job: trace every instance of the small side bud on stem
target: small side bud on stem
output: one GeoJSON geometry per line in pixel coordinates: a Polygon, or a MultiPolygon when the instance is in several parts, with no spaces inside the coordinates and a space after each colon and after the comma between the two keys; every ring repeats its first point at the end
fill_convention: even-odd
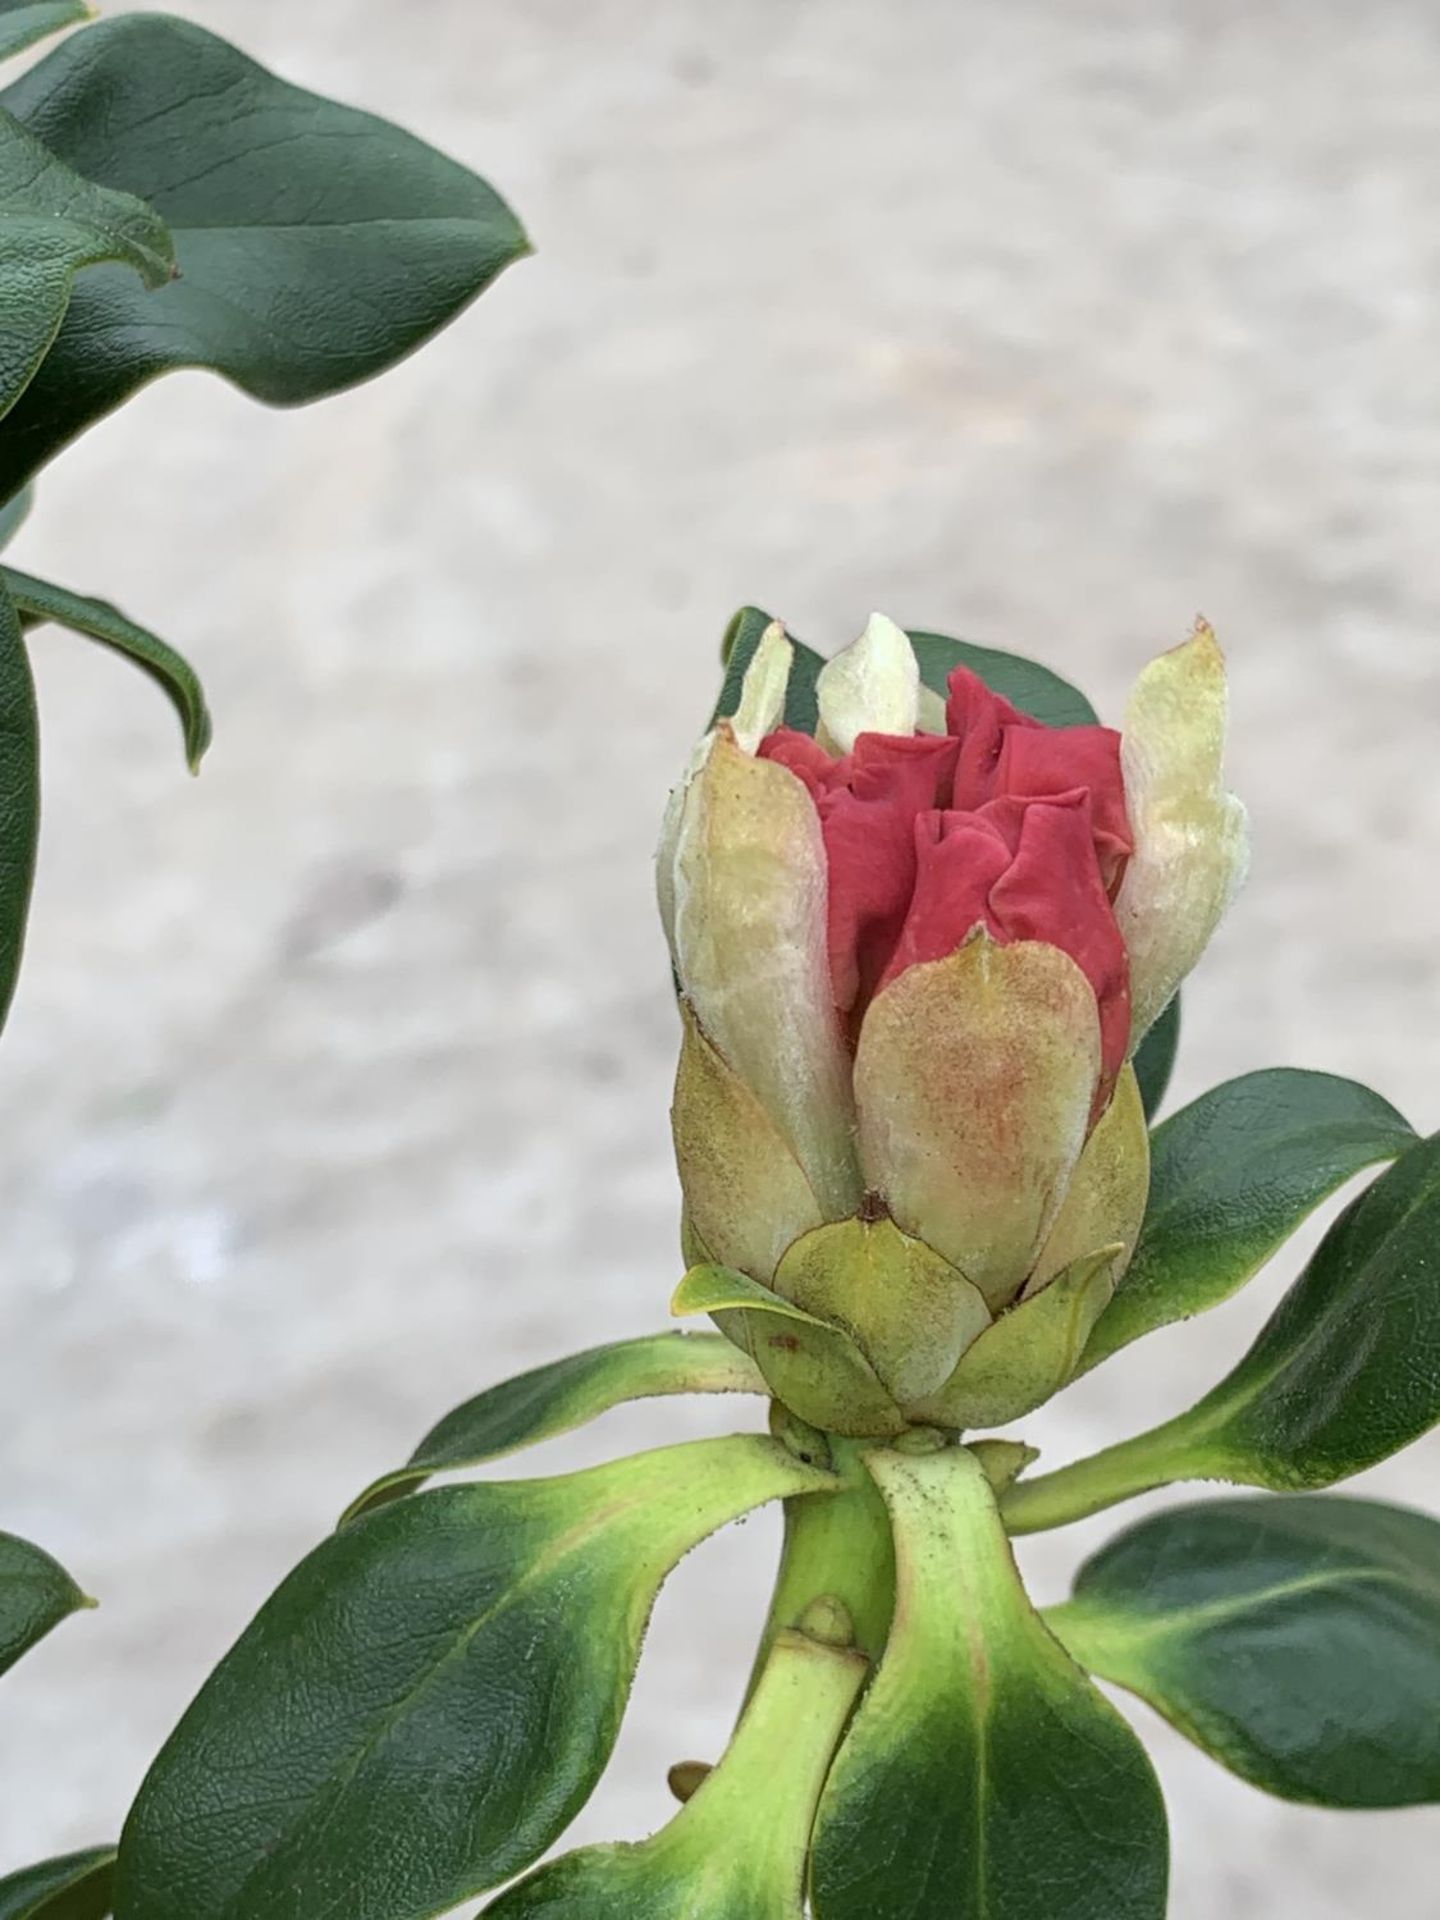
{"type": "Polygon", "coordinates": [[[689,1760],[675,1763],[668,1771],[667,1783],[674,1798],[682,1805],[687,1804],[713,1771],[712,1763],[689,1760]]]}
{"type": "Polygon", "coordinates": [[[816,1597],[805,1610],[797,1623],[796,1631],[822,1645],[836,1648],[849,1648],[855,1644],[855,1630],[853,1617],[842,1601],[833,1595],[826,1594],[816,1597]]]}

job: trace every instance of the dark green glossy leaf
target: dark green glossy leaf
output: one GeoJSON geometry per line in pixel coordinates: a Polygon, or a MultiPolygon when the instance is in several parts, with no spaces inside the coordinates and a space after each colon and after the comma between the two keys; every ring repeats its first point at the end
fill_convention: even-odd
{"type": "Polygon", "coordinates": [[[0,551],[8,546],[29,516],[33,506],[34,490],[28,486],[23,488],[0,508],[0,551]]]}
{"type": "Polygon", "coordinates": [[[94,14],[86,0],[0,0],[0,60],[15,55],[44,38],[66,28],[94,18],[94,14]]]}
{"type": "Polygon", "coordinates": [[[1316,1072],[1277,1069],[1247,1074],[1206,1093],[1162,1124],[1152,1135],[1152,1174],[1149,1206],[1135,1256],[1088,1342],[1083,1365],[1087,1369],[1144,1334],[1222,1304],[1252,1277],[1325,1198],[1361,1170],[1401,1153],[1417,1139],[1408,1122],[1384,1099],[1359,1083],[1316,1072]]]}
{"type": "Polygon", "coordinates": [[[1177,992],[1148,1031],[1135,1053],[1133,1063],[1147,1120],[1152,1120],[1162,1103],[1170,1082],[1178,1049],[1181,1027],[1181,999],[1177,992]]]}
{"type": "Polygon", "coordinates": [[[958,666],[966,667],[1019,710],[1056,728],[1096,723],[1095,709],[1082,693],[1048,668],[1025,657],[928,632],[911,630],[909,634],[916,651],[924,684],[944,696],[949,674],[958,666]]]}
{"type": "Polygon", "coordinates": [[[119,1920],[221,1920],[428,1920],[524,1868],[562,1832],[591,1792],[614,1742],[654,1595],[670,1566],[710,1532],[762,1502],[835,1485],[767,1437],[737,1436],[667,1449],[558,1479],[443,1487],[379,1509],[327,1540],[284,1582],[202,1690],[148,1776],[122,1838],[115,1902],[119,1920]]]}
{"type": "MultiPolygon", "coordinates": [[[[123,262],[124,271],[113,271],[114,283],[143,300],[143,289],[126,277],[132,269],[146,287],[163,285],[175,268],[170,236],[156,211],[128,193],[107,190],[73,170],[16,117],[0,107],[0,415],[8,414],[31,381],[62,325],[78,270],[106,261],[123,262]]],[[[14,492],[26,476],[0,484],[0,498],[14,492]]],[[[0,437],[0,449],[8,447],[15,429],[8,423],[0,437]]]]}
{"type": "Polygon", "coordinates": [[[38,579],[7,567],[0,569],[13,602],[27,626],[49,620],[102,643],[131,660],[159,685],[172,704],[181,723],[187,762],[195,772],[211,740],[211,721],[199,677],[179,652],[150,631],[136,624],[111,604],[38,579]]]}
{"type": "Polygon", "coordinates": [[[149,300],[112,268],[83,277],[56,343],[0,439],[0,496],[13,491],[72,438],[157,374],[187,365],[212,368],[261,400],[284,405],[314,400],[375,374],[423,342],[528,248],[524,233],[501,198],[469,171],[386,122],[287,85],[217,37],[180,20],[145,12],[109,20],[65,42],[5,92],[2,102],[78,174],[153,202],[174,231],[182,277],[149,300]]]}
{"type": "Polygon", "coordinates": [[[0,1533],[0,1675],[7,1671],[24,1654],[73,1612],[93,1605],[59,1563],[35,1545],[10,1534],[0,1533]]]}
{"type": "Polygon", "coordinates": [[[111,1910],[115,1848],[106,1846],[57,1857],[0,1879],[0,1920],[104,1920],[111,1910]]]}
{"type": "Polygon", "coordinates": [[[511,1889],[485,1910],[497,1920],[747,1920],[803,1920],[808,1845],[815,1809],[832,1755],[869,1665],[863,1655],[788,1629],[779,1633],[739,1728],[723,1759],[665,1828],[644,1843],[594,1846],[560,1858],[511,1889]]]}
{"type": "Polygon", "coordinates": [[[39,823],[39,762],[38,721],[31,667],[18,613],[0,583],[0,1027],[12,1001],[20,967],[34,877],[39,823]]]}
{"type": "MultiPolygon", "coordinates": [[[[913,629],[910,633],[925,686],[944,696],[948,675],[957,666],[966,666],[1015,706],[1052,726],[1094,723],[1095,712],[1083,695],[1047,668],[1019,656],[913,629]]],[[[711,721],[736,712],[743,677],[771,615],[749,605],[733,616],[722,646],[725,676],[711,721]]],[[[815,684],[825,657],[797,640],[783,723],[813,735],[818,721],[815,684]]]]}
{"type": "Polygon", "coordinates": [[[886,1451],[869,1456],[894,1520],[898,1584],[895,1623],[881,1665],[839,1754],[821,1803],[814,1849],[813,1899],[818,1920],[1102,1920],[1164,1920],[1167,1877],[1165,1818],[1158,1785],[1139,1741],[1041,1624],[1019,1581],[983,1467],[965,1449],[918,1456],[886,1451]]]}
{"type": "Polygon", "coordinates": [[[1383,1460],[1440,1422],[1440,1139],[1439,1135],[1415,1144],[1341,1215],[1240,1364],[1206,1397],[1178,1418],[1058,1472],[1019,1482],[1004,1499],[1006,1520],[1014,1533],[1058,1526],[1154,1487],[1185,1479],[1215,1479],[1284,1491],[1326,1487],[1383,1460]]]}
{"type": "Polygon", "coordinates": [[[1206,1751],[1257,1786],[1289,1798],[1342,1807],[1388,1807],[1440,1801],[1440,1524],[1425,1515],[1367,1501],[1303,1496],[1203,1503],[1160,1514],[1132,1528],[1084,1565],[1072,1601],[1046,1617],[1082,1665],[1139,1695],[1206,1751]]]}
{"type": "Polygon", "coordinates": [[[348,1509],[342,1523],[413,1489],[435,1473],[476,1466],[570,1430],[626,1402],[649,1397],[708,1392],[766,1393],[765,1383],[749,1357],[720,1335],[667,1333],[620,1342],[568,1356],[497,1385],[454,1409],[427,1434],[404,1467],[378,1478],[348,1509]]]}

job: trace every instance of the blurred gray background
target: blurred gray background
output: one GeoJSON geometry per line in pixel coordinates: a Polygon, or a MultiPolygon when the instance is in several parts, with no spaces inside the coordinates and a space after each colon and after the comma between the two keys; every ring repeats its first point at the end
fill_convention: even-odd
{"type": "MultiPolygon", "coordinates": [[[[0,1060],[2,1524],[48,1543],[102,1599],[6,1679],[0,1723],[0,1866],[113,1834],[146,1763],[214,1658],[345,1501],[459,1397],[572,1347],[659,1326],[679,1267],[666,1112],[676,1033],[649,869],[659,809],[713,696],[718,637],[734,605],[755,598],[827,650],[854,635],[869,610],[1047,657],[1117,718],[1129,678],[1204,610],[1229,646],[1234,682],[1233,777],[1256,821],[1254,879],[1192,988],[1179,1095],[1256,1065],[1292,1062],[1369,1078],[1425,1127],[1436,1126],[1440,692],[1440,16],[1423,0],[1190,0],[826,0],[310,0],[194,0],[189,11],[291,77],[389,113],[482,169],[514,200],[540,248],[434,346],[379,384],[302,415],[267,415],[200,375],[157,386],[48,473],[16,560],[113,598],[188,649],[207,676],[219,732],[201,780],[186,779],[172,717],[138,674],[54,630],[35,636],[44,715],[46,824],[29,962],[0,1060]]],[[[1235,1782],[1137,1708],[1172,1797],[1176,1920],[1433,1916],[1440,1812],[1342,1816],[1282,1806],[1235,1782]]],[[[666,1816],[665,1765],[719,1750],[778,1537],[769,1514],[702,1549],[666,1589],[621,1747],[579,1836],[640,1835],[666,1816]]],[[[1143,1344],[1024,1426],[1053,1464],[1185,1404],[1242,1351],[1313,1232],[1237,1304],[1143,1344]]],[[[759,1414],[738,1402],[631,1410],[520,1464],[544,1472],[759,1414]]],[[[1043,1597],[1119,1522],[1111,1515],[1025,1550],[1043,1597]]],[[[1440,1508],[1434,1439],[1363,1482],[1370,1491],[1440,1508]]]]}

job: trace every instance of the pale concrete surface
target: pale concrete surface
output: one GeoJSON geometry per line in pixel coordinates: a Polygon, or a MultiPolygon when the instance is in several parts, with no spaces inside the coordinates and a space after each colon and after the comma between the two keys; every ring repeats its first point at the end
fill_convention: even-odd
{"type": "MultiPolygon", "coordinates": [[[[304,416],[267,416],[200,376],[161,385],[53,470],[18,559],[114,597],[190,649],[209,679],[219,738],[202,780],[185,780],[169,713],[125,666],[52,632],[39,637],[48,809],[30,960],[3,1053],[3,1524],[46,1541],[104,1600],[5,1680],[0,1726],[0,1863],[112,1833],[148,1759],[215,1656],[351,1493],[468,1391],[573,1346],[658,1325],[678,1266],[665,1108],[676,1036],[648,866],[662,796],[712,695],[717,637],[734,604],[754,597],[827,647],[850,637],[869,609],[1048,656],[1116,714],[1130,675],[1204,608],[1232,649],[1236,780],[1257,822],[1254,881],[1193,990],[1182,1089],[1287,1060],[1364,1076],[1435,1126],[1440,564],[1439,31],[1425,0],[1035,4],[415,0],[198,0],[191,11],[291,75],[386,110],[475,163],[514,197],[541,249],[436,346],[381,384],[304,416]]],[[[1176,1920],[1433,1916],[1440,1813],[1342,1817],[1272,1804],[1147,1722],[1173,1804],[1176,1920]]],[[[664,1764],[717,1751],[732,1705],[776,1527],[763,1517],[688,1562],[664,1598],[620,1754],[579,1832],[640,1834],[665,1814],[664,1764]]],[[[1294,1265],[1289,1258],[1241,1304],[1129,1354],[1027,1426],[1055,1462],[1183,1404],[1235,1357],[1294,1265]]],[[[532,1459],[537,1471],[723,1425],[735,1410],[679,1404],[630,1412],[532,1459]]],[[[1377,1492],[1439,1507],[1434,1441],[1370,1477],[1377,1492]]],[[[1047,1598],[1112,1517],[1026,1553],[1047,1598]]]]}

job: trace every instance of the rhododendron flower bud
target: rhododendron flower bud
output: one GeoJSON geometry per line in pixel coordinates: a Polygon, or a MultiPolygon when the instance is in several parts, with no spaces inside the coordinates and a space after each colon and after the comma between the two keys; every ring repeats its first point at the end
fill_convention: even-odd
{"type": "Polygon", "coordinates": [[[712,1271],[698,1296],[754,1355],[775,1392],[806,1419],[845,1432],[895,1431],[913,1419],[963,1428],[1011,1419],[1065,1383],[1135,1244],[1148,1188],[1148,1134],[1129,1055],[1208,939],[1244,868],[1244,814],[1219,784],[1224,722],[1224,664],[1208,627],[1141,674],[1122,735],[1103,726],[1049,727],[1012,706],[963,665],[949,675],[942,715],[902,630],[875,614],[858,641],[819,670],[815,736],[782,725],[794,650],[777,622],[766,630],[745,675],[736,712],[704,738],[666,816],[658,884],[686,1026],[673,1120],[686,1207],[686,1254],[712,1271]]]}

